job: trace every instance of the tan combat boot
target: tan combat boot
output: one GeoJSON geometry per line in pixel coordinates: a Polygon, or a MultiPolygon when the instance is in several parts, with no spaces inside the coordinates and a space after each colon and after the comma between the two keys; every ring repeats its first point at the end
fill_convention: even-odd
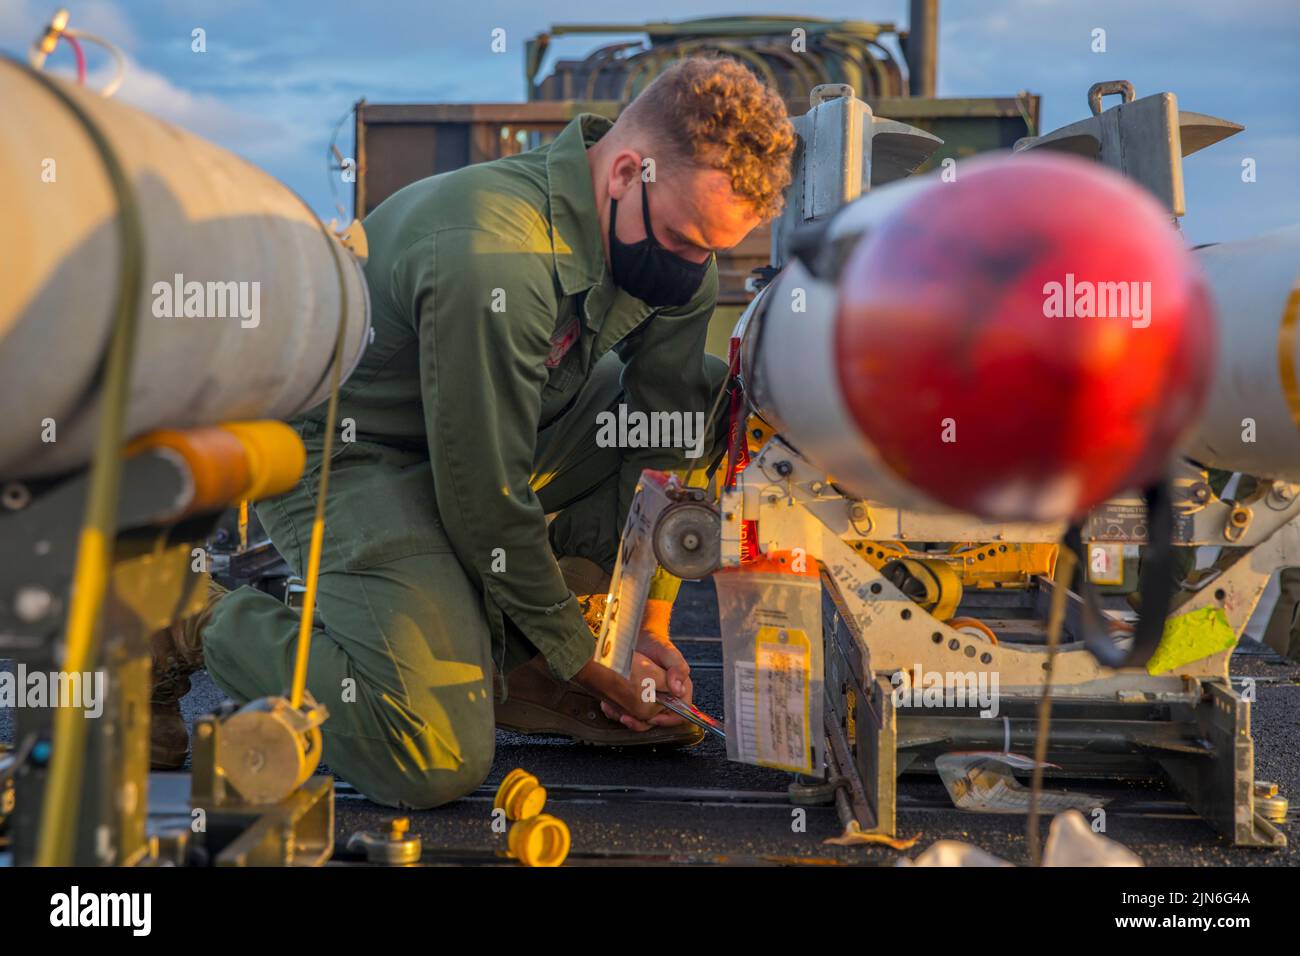
{"type": "MultiPolygon", "coordinates": [[[[691,724],[638,731],[628,728],[604,715],[598,698],[573,681],[560,681],[552,673],[541,655],[510,673],[507,678],[507,701],[496,703],[496,726],[523,734],[561,734],[589,744],[612,746],[687,746],[700,743],[706,732],[691,724]]],[[[562,557],[559,562],[566,584],[577,597],[593,633],[599,632],[611,578],[595,563],[582,558],[562,557]]]]}
{"type": "Polygon", "coordinates": [[[209,578],[207,599],[199,611],[154,634],[151,639],[153,674],[150,734],[151,770],[176,770],[183,765],[188,751],[189,733],[180,712],[180,701],[190,690],[190,675],[203,668],[203,632],[217,604],[229,591],[209,578]]]}
{"type": "Polygon", "coordinates": [[[584,618],[594,634],[598,634],[602,624],[612,578],[601,567],[588,559],[566,556],[557,559],[566,585],[575,595],[583,612],[584,618]]]}

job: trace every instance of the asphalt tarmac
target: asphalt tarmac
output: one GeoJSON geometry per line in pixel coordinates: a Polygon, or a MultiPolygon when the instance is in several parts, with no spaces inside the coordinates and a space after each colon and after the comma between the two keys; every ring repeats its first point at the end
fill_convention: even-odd
{"type": "MultiPolygon", "coordinates": [[[[786,796],[787,773],[728,762],[723,741],[711,735],[693,748],[595,748],[560,738],[527,737],[498,730],[495,761],[487,782],[477,793],[437,810],[404,813],[424,842],[426,862],[504,864],[505,836],[492,828],[492,796],[501,777],[518,766],[536,774],[549,791],[546,811],[566,820],[572,835],[571,864],[713,863],[722,864],[800,863],[890,865],[942,839],[963,840],[1015,864],[1027,861],[1024,816],[974,813],[953,808],[936,776],[904,775],[898,784],[898,837],[920,836],[914,848],[901,852],[883,847],[836,847],[822,843],[841,831],[834,807],[808,807],[801,821],[786,796]]],[[[1078,786],[1110,798],[1106,835],[1135,851],[1147,865],[1184,866],[1237,865],[1266,866],[1300,864],[1295,814],[1280,827],[1290,838],[1286,850],[1235,848],[1189,811],[1174,792],[1119,783],[1089,781],[1078,786]]],[[[1293,800],[1300,786],[1300,666],[1245,638],[1232,659],[1233,678],[1255,677],[1257,697],[1252,716],[1257,779],[1273,781],[1293,800]]],[[[674,613],[673,631],[692,666],[696,704],[707,713],[722,718],[722,675],[715,602],[710,585],[686,584],[674,613]]],[[[356,830],[383,830],[397,811],[371,803],[339,780],[335,833],[341,849],[356,830]]],[[[188,720],[215,707],[222,693],[202,672],[182,706],[188,720]]],[[[0,710],[0,740],[12,737],[12,714],[0,710]]],[[[1044,838],[1051,818],[1043,819],[1044,838]]]]}

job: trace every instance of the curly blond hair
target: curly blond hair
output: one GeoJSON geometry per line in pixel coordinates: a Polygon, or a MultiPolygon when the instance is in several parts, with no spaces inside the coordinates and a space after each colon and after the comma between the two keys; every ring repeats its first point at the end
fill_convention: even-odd
{"type": "Polygon", "coordinates": [[[745,67],[733,59],[719,57],[692,57],[674,63],[637,96],[622,113],[661,142],[674,157],[727,173],[734,193],[750,202],[757,214],[766,222],[781,211],[784,191],[791,181],[790,166],[797,138],[781,98],[745,67]]]}

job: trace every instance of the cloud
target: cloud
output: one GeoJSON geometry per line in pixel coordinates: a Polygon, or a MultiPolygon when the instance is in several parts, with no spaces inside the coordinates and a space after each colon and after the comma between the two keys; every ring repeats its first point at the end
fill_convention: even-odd
{"type": "MultiPolygon", "coordinates": [[[[145,67],[127,56],[125,79],[115,98],[212,141],[261,165],[294,152],[302,146],[299,131],[275,122],[265,117],[237,109],[217,97],[193,92],[178,85],[166,76],[145,67]]],[[[113,68],[105,66],[91,72],[86,79],[89,86],[101,86],[109,80],[113,68]]]]}
{"type": "MultiPolygon", "coordinates": [[[[84,0],[68,3],[71,26],[107,39],[122,51],[126,64],[124,81],[115,98],[214,142],[260,166],[286,166],[291,159],[299,159],[320,137],[320,130],[296,122],[293,114],[268,115],[264,109],[249,110],[241,103],[209,93],[193,90],[184,85],[186,72],[175,68],[163,72],[141,62],[142,56],[155,56],[173,39],[190,55],[188,32],[168,38],[170,30],[145,17],[140,11],[125,8],[111,0],[84,0]]],[[[0,46],[25,59],[26,50],[42,31],[55,7],[36,0],[0,0],[0,46]]],[[[114,63],[96,44],[84,44],[89,67],[87,84],[92,87],[103,87],[114,73],[114,63]]],[[[51,72],[67,77],[72,75],[72,57],[65,47],[52,56],[48,65],[51,72]]]]}
{"type": "Polygon", "coordinates": [[[70,25],[74,27],[110,40],[123,49],[129,51],[136,49],[140,41],[131,23],[131,18],[120,9],[118,5],[110,0],[86,0],[70,5],[70,25]]]}
{"type": "MultiPolygon", "coordinates": [[[[74,24],[118,42],[132,59],[122,98],[221,144],[283,179],[323,213],[332,211],[324,158],[329,132],[352,103],[363,95],[371,102],[513,101],[523,98],[521,60],[524,40],[554,23],[608,19],[609,0],[544,0],[530,5],[504,0],[429,5],[428,0],[394,0],[363,6],[344,0],[66,0],[74,24]],[[490,29],[508,30],[509,54],[489,54],[490,29]],[[207,29],[208,53],[200,57],[189,50],[192,27],[207,29]]],[[[998,0],[995,4],[945,3],[940,11],[939,90],[941,96],[1009,95],[1023,88],[1043,95],[1042,129],[1049,130],[1087,115],[1086,90],[1097,79],[1130,78],[1140,95],[1172,89],[1184,108],[1241,121],[1249,132],[1188,162],[1189,231],[1207,239],[1252,231],[1261,222],[1295,214],[1296,204],[1284,189],[1300,172],[1290,140],[1300,133],[1293,105],[1300,93],[1293,52],[1300,37],[1298,0],[1252,0],[1248,13],[1218,0],[998,0]],[[1261,178],[1253,190],[1237,189],[1239,154],[1249,147],[1259,159],[1261,178]],[[1109,52],[1102,56],[1091,51],[1091,29],[1106,28],[1109,52]]],[[[53,0],[0,0],[0,47],[21,54],[55,8],[53,0]]],[[[806,0],[794,6],[820,18],[865,18],[907,26],[906,0],[875,0],[864,10],[861,0],[806,0]]],[[[789,0],[711,0],[709,14],[788,14],[789,0]]],[[[548,57],[581,56],[610,38],[582,35],[557,38],[548,57]]],[[[701,15],[692,0],[663,0],[653,18],[675,21],[701,15]]],[[[67,76],[72,57],[62,49],[51,63],[67,76]]],[[[91,52],[91,68],[101,78],[102,55],[91,52]]],[[[345,123],[342,148],[352,139],[345,123]]],[[[629,24],[644,17],[616,16],[629,24]]]]}
{"type": "MultiPolygon", "coordinates": [[[[69,26],[109,39],[125,50],[133,50],[139,41],[129,17],[112,0],[83,0],[67,3],[70,14],[69,26]]],[[[59,5],[55,3],[41,3],[36,0],[5,0],[0,5],[0,40],[7,41],[6,45],[20,46],[25,50],[41,34],[59,5]]]]}

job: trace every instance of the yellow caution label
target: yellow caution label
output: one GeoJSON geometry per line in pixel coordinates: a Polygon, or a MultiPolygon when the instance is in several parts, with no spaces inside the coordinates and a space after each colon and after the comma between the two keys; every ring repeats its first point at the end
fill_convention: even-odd
{"type": "Polygon", "coordinates": [[[1166,623],[1161,641],[1146,667],[1151,675],[1161,674],[1191,662],[1203,659],[1235,646],[1237,638],[1221,608],[1206,607],[1170,618],[1166,623]]]}
{"type": "Polygon", "coordinates": [[[795,772],[812,772],[812,749],[810,711],[812,648],[807,634],[801,630],[762,626],[757,634],[754,685],[754,712],[756,719],[756,757],[759,764],[795,772]]]}

